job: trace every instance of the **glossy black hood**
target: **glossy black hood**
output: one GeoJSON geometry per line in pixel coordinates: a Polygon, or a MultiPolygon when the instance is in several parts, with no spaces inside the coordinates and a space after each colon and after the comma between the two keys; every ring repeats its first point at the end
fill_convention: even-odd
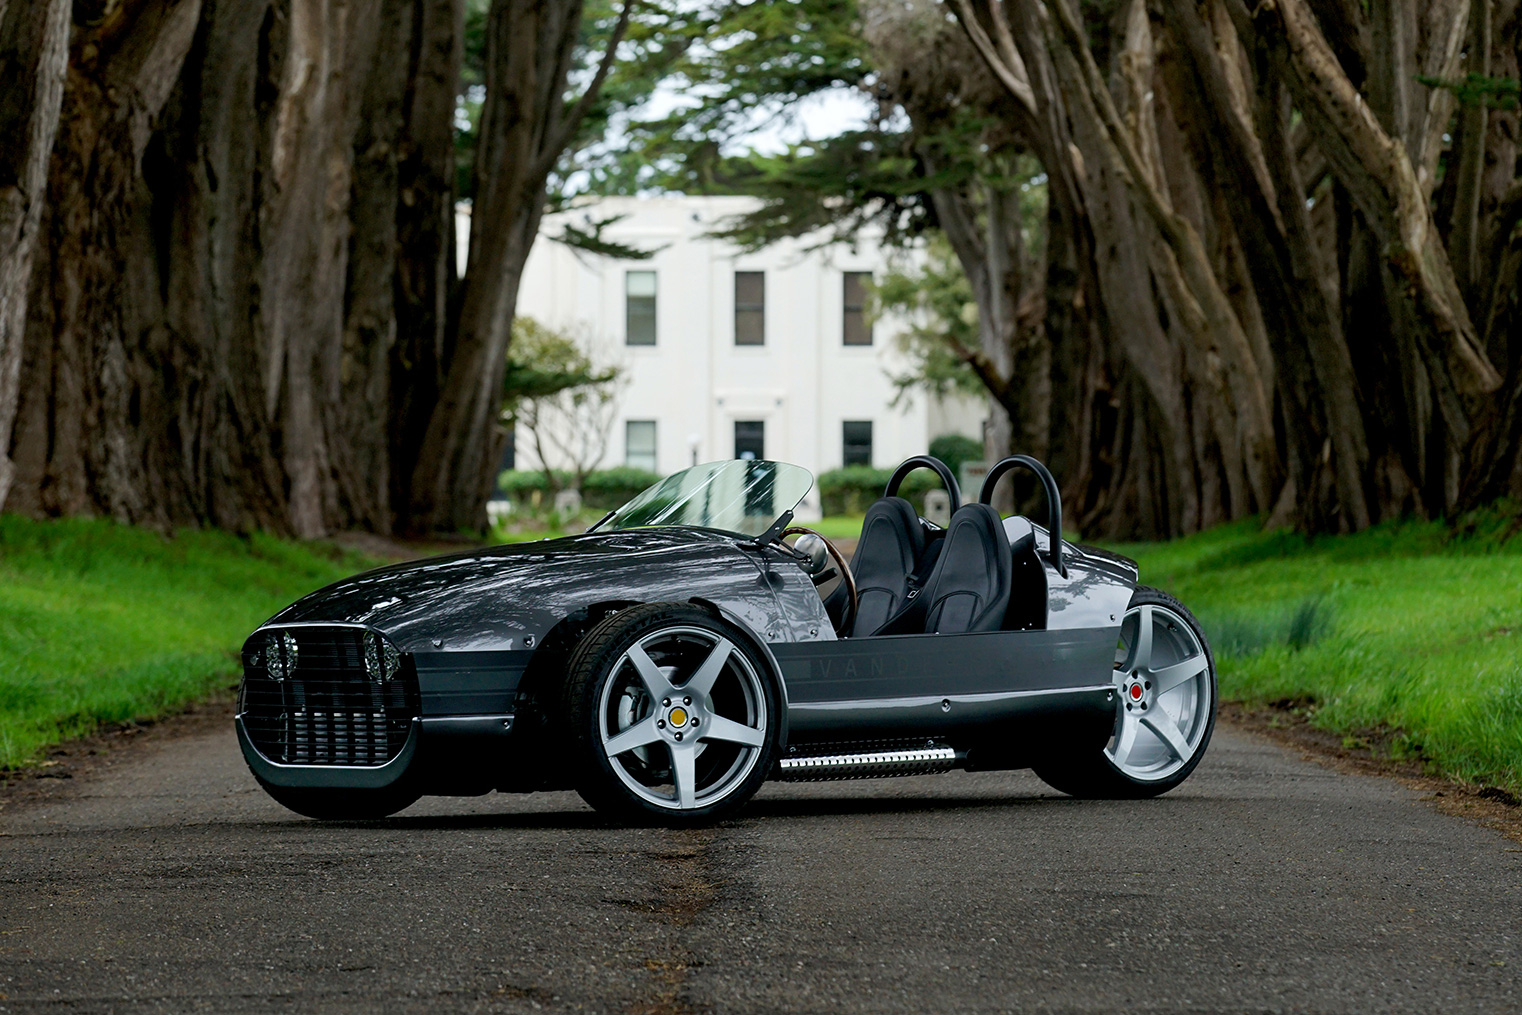
{"type": "Polygon", "coordinates": [[[550,628],[579,607],[612,600],[651,601],[704,597],[727,607],[759,631],[765,631],[779,613],[771,582],[766,581],[755,551],[744,549],[739,538],[705,530],[672,527],[601,533],[485,548],[379,568],[348,578],[306,596],[272,618],[266,626],[297,623],[347,623],[367,625],[385,633],[403,651],[523,649],[525,635],[541,639],[550,628]]]}

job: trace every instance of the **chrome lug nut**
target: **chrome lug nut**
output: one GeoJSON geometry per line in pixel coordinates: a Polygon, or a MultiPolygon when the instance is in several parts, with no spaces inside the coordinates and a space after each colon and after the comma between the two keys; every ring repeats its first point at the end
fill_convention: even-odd
{"type": "Polygon", "coordinates": [[[683,696],[683,705],[690,705],[693,699],[689,696],[683,696]]]}
{"type": "Polygon", "coordinates": [[[691,724],[694,728],[699,725],[700,721],[698,717],[694,716],[691,720],[691,724]]]}
{"type": "Polygon", "coordinates": [[[683,734],[679,732],[674,734],[676,741],[681,741],[683,738],[683,734]]]}
{"type": "Polygon", "coordinates": [[[664,698],[662,701],[662,707],[670,707],[671,703],[671,698],[664,698]]]}
{"type": "Polygon", "coordinates": [[[664,720],[657,720],[657,727],[661,729],[665,728],[666,724],[664,720]]]}

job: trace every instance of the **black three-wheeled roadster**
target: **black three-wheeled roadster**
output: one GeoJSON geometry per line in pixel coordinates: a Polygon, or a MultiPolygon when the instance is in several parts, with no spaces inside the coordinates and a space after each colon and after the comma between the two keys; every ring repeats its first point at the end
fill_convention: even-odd
{"type": "Polygon", "coordinates": [[[315,592],[279,613],[247,639],[236,726],[245,758],[265,790],[292,810],[318,818],[376,818],[399,811],[423,795],[574,788],[598,809],[623,818],[686,824],[712,820],[741,806],[766,779],[831,779],[1028,767],[1057,789],[1079,796],[1144,797],[1167,791],[1187,777],[1206,749],[1214,722],[1215,668],[1203,633],[1179,601],[1137,583],[1137,566],[1125,558],[1062,540],[1060,498],[1050,473],[1032,458],[1015,455],[990,470],[977,503],[963,504],[947,466],[928,456],[905,461],[868,512],[851,562],[821,535],[789,522],[813,481],[807,470],[775,461],[735,460],[696,466],[653,485],[581,536],[464,552],[370,571],[315,592]],[[1017,467],[1034,471],[1047,497],[1049,528],[995,512],[990,500],[1000,478],[1017,467]],[[916,467],[938,472],[953,510],[944,530],[921,517],[897,489],[916,467]]]}

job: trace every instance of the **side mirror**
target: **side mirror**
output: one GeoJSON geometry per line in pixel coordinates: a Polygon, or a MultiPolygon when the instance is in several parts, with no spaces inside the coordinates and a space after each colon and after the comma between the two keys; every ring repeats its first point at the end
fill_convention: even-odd
{"type": "Polygon", "coordinates": [[[823,539],[811,533],[804,533],[797,539],[793,549],[807,558],[807,562],[800,561],[800,565],[806,573],[812,576],[821,574],[831,566],[831,559],[823,539]]]}

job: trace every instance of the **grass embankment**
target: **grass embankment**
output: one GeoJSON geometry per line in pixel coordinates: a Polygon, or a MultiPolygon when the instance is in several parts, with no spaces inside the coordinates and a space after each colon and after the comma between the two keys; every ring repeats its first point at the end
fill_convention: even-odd
{"type": "Polygon", "coordinates": [[[1232,524],[1171,543],[1118,547],[1141,563],[1142,581],[1177,594],[1197,614],[1217,654],[1221,694],[1251,706],[1275,705],[1297,711],[1315,726],[1343,736],[1346,744],[1425,761],[1447,776],[1522,793],[1522,536],[1512,533],[1515,517],[1503,511],[1476,516],[1455,530],[1443,524],[1415,522],[1384,525],[1356,535],[1309,539],[1287,532],[1262,532],[1251,522],[1232,524]]]}
{"type": "Polygon", "coordinates": [[[256,535],[246,539],[214,531],[185,531],[172,538],[99,520],[34,521],[0,514],[0,770],[27,764],[51,743],[92,732],[99,724],[155,718],[227,687],[238,671],[237,653],[246,634],[294,598],[374,563],[358,555],[256,535]]]}

